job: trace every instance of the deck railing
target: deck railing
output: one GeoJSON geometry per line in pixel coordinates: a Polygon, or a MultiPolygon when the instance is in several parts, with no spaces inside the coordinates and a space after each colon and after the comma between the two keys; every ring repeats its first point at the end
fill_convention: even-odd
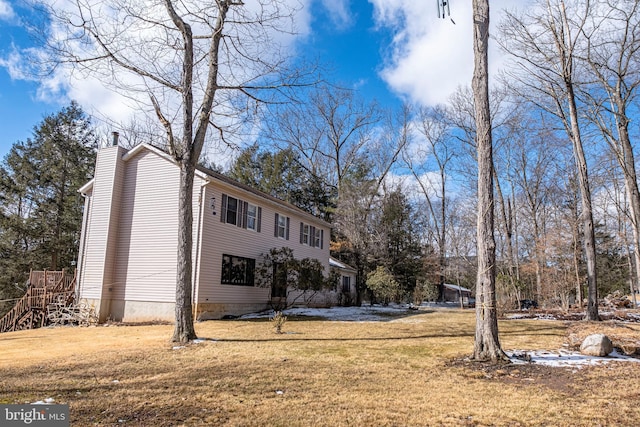
{"type": "Polygon", "coordinates": [[[23,329],[31,329],[35,327],[40,327],[45,325],[47,321],[46,310],[49,304],[60,301],[61,299],[67,303],[71,303],[73,299],[76,279],[76,274],[71,275],[63,270],[61,271],[31,271],[29,277],[29,281],[27,290],[24,296],[16,302],[15,306],[0,320],[0,332],[8,332],[23,329]]]}

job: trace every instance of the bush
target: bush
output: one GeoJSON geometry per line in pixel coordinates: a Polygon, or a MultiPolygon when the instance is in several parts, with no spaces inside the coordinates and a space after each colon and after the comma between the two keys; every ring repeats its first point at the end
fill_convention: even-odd
{"type": "Polygon", "coordinates": [[[371,292],[376,301],[386,304],[395,299],[398,294],[400,287],[399,283],[394,278],[391,272],[386,267],[378,266],[375,271],[368,274],[367,277],[366,286],[371,292]]]}

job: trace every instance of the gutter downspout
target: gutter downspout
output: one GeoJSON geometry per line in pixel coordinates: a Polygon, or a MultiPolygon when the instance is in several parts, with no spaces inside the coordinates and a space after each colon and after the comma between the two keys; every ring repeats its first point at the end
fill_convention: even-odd
{"type": "Polygon", "coordinates": [[[204,210],[204,193],[206,186],[212,181],[204,180],[204,183],[200,185],[200,192],[198,202],[198,223],[196,237],[195,241],[196,245],[195,250],[196,251],[195,255],[192,297],[193,305],[193,312],[194,322],[197,321],[198,313],[198,302],[200,282],[200,271],[199,267],[201,263],[201,256],[202,234],[204,218],[203,212],[204,210]]]}

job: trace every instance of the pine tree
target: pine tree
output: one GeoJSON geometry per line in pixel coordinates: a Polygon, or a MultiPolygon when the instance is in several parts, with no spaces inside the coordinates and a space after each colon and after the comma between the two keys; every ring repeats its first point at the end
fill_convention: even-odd
{"type": "Polygon", "coordinates": [[[24,284],[30,269],[39,270],[45,269],[56,270],[73,268],[77,256],[81,227],[83,200],[77,190],[91,178],[95,161],[96,140],[90,120],[76,103],[72,102],[70,106],[64,108],[58,113],[45,117],[39,125],[34,127],[33,136],[26,141],[15,143],[0,165],[0,203],[0,272],[0,299],[14,298],[24,291],[24,284]]]}

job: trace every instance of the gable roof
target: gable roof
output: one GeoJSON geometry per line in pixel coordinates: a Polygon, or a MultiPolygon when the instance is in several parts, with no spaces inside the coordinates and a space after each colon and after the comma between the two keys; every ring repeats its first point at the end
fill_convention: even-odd
{"type": "MultiPolygon", "coordinates": [[[[225,175],[198,165],[196,168],[195,174],[209,183],[214,180],[245,193],[249,193],[253,195],[261,198],[279,207],[327,227],[332,228],[331,224],[301,209],[294,205],[263,192],[245,184],[239,182],[225,175]]],[[[129,150],[122,156],[122,160],[126,162],[142,151],[147,150],[155,154],[177,166],[175,159],[170,155],[161,149],[146,143],[142,143],[129,150]]],[[[95,177],[77,190],[84,195],[91,190],[94,184],[95,177]]]]}

